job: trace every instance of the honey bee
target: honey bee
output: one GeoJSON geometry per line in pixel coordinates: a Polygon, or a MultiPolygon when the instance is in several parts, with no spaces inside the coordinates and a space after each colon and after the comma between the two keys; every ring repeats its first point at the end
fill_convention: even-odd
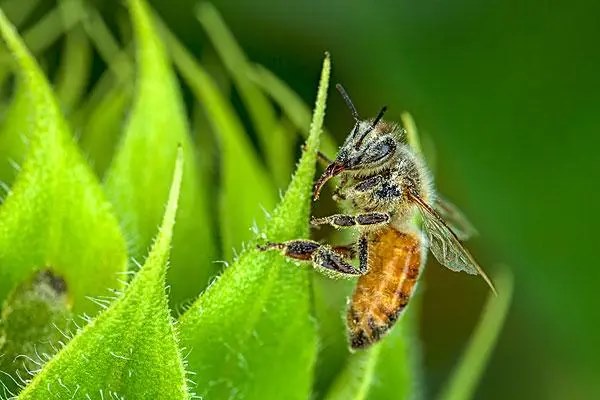
{"type": "Polygon", "coordinates": [[[409,302],[424,264],[428,248],[441,264],[452,270],[481,275],[495,294],[493,284],[471,255],[460,243],[474,233],[474,228],[454,205],[436,195],[431,175],[421,157],[405,141],[405,130],[394,124],[382,120],[386,107],[382,108],[374,119],[361,120],[353,103],[343,87],[338,84],[337,88],[352,114],[355,123],[333,162],[320,153],[320,158],[329,164],[314,186],[314,200],[318,200],[323,184],[337,175],[341,179],[332,197],[348,205],[349,213],[310,219],[313,226],[330,225],[336,228],[352,228],[358,231],[358,242],[348,246],[332,246],[309,240],[293,240],[281,243],[269,243],[259,247],[263,250],[278,249],[286,256],[298,260],[310,261],[317,270],[336,277],[359,277],[347,314],[347,325],[351,349],[365,348],[378,341],[394,324],[409,302]],[[351,258],[358,258],[357,266],[351,263],[351,258]]]}

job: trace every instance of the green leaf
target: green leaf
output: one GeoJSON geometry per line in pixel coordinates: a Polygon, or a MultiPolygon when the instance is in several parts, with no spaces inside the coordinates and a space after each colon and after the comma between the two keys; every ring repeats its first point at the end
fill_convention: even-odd
{"type": "Polygon", "coordinates": [[[122,50],[96,9],[89,6],[85,9],[87,17],[83,22],[84,28],[96,50],[108,66],[87,98],[71,116],[71,122],[80,132],[80,144],[85,153],[89,158],[97,175],[103,177],[113,157],[125,124],[126,114],[130,107],[133,90],[133,77],[134,67],[129,50],[122,50]]]}
{"type": "Polygon", "coordinates": [[[60,102],[65,113],[69,114],[72,109],[77,105],[83,94],[87,86],[91,70],[92,56],[91,45],[85,32],[81,26],[77,26],[66,34],[62,56],[57,79],[55,86],[56,95],[60,102]]]}
{"type": "MultiPolygon", "coordinates": [[[[269,70],[260,65],[256,65],[248,70],[248,77],[272,98],[301,133],[308,138],[311,115],[310,109],[303,101],[298,94],[293,91],[287,84],[269,70]]],[[[322,142],[321,149],[327,156],[332,157],[337,153],[338,147],[328,132],[324,129],[321,140],[322,142]]]]}
{"type": "MultiPolygon", "coordinates": [[[[86,18],[82,21],[84,28],[90,39],[100,56],[108,66],[108,70],[106,74],[111,78],[116,78],[117,83],[122,83],[129,82],[132,78],[134,71],[134,67],[129,53],[121,49],[119,44],[112,34],[99,12],[91,6],[87,6],[85,10],[86,18]]],[[[99,82],[98,86],[101,86],[99,82]]]]}
{"type": "Polygon", "coordinates": [[[215,48],[232,78],[244,104],[249,113],[250,118],[256,131],[260,144],[266,158],[268,167],[278,184],[283,186],[288,182],[292,167],[291,152],[292,137],[285,135],[284,132],[276,130],[277,122],[274,110],[269,101],[255,84],[248,78],[248,71],[253,68],[224,22],[221,16],[213,5],[209,3],[200,3],[197,15],[200,22],[205,29],[215,48]]]}
{"type": "MultiPolygon", "coordinates": [[[[333,382],[344,368],[350,355],[348,347],[345,319],[348,298],[351,296],[355,282],[343,279],[332,279],[320,273],[313,273],[313,282],[314,313],[318,326],[320,341],[318,356],[314,377],[314,383],[313,390],[317,398],[322,398],[328,391],[333,382]]],[[[343,243],[347,240],[337,241],[335,237],[330,239],[338,243],[343,243]]]]}
{"type": "Polygon", "coordinates": [[[417,129],[416,124],[411,114],[407,112],[403,112],[401,116],[402,125],[403,125],[406,131],[407,141],[410,146],[412,150],[419,154],[422,154],[422,147],[420,141],[419,135],[417,129]]]}
{"type": "Polygon", "coordinates": [[[0,27],[1,33],[16,61],[22,94],[29,102],[29,108],[20,112],[15,118],[20,116],[24,134],[29,143],[25,160],[10,193],[0,209],[0,299],[5,299],[10,290],[31,275],[32,271],[43,268],[49,268],[66,281],[75,313],[92,312],[98,308],[85,297],[103,295],[107,289],[122,287],[117,274],[126,270],[126,254],[124,241],[115,218],[99,184],[74,143],[51,90],[35,61],[24,46],[14,29],[0,11],[0,27]]]}
{"type": "Polygon", "coordinates": [[[0,178],[3,188],[1,192],[3,201],[14,181],[25,156],[28,140],[30,121],[25,117],[30,111],[30,98],[28,92],[18,78],[14,89],[15,90],[9,105],[3,117],[0,127],[0,178]]]}
{"type": "MultiPolygon", "coordinates": [[[[55,7],[47,13],[44,17],[39,19],[33,26],[27,29],[23,35],[23,39],[32,53],[40,53],[44,50],[52,45],[66,31],[72,28],[83,16],[81,10],[78,6],[78,0],[65,0],[66,7],[55,7]]],[[[6,1],[0,5],[0,9],[2,9],[15,26],[20,26],[30,15],[36,7],[38,0],[15,0],[11,1],[6,1]]],[[[5,62],[8,58],[3,47],[0,47],[0,84],[4,82],[9,75],[9,70],[5,62]]]]}
{"type": "Polygon", "coordinates": [[[437,161],[435,145],[430,135],[422,134],[418,132],[416,124],[412,116],[409,112],[403,112],[401,115],[401,122],[406,131],[407,141],[414,151],[422,156],[427,162],[428,169],[435,174],[437,161]]]}
{"type": "Polygon", "coordinates": [[[396,327],[381,343],[374,374],[375,380],[371,383],[368,400],[405,399],[422,399],[423,369],[421,362],[421,346],[418,336],[418,321],[421,308],[421,294],[417,292],[411,301],[411,306],[396,327]]]}
{"type": "Polygon", "coordinates": [[[64,32],[68,31],[81,21],[81,19],[85,16],[77,1],[70,0],[68,6],[72,8],[66,15],[61,7],[55,7],[37,21],[35,25],[25,31],[23,35],[23,39],[32,53],[37,54],[48,48],[60,38],[64,32]]]}
{"type": "MultiPolygon", "coordinates": [[[[359,352],[352,355],[347,365],[333,385],[326,397],[326,400],[348,400],[346,399],[359,400],[366,399],[374,379],[375,369],[381,349],[381,345],[379,344],[368,350],[359,352]]],[[[404,398],[400,396],[396,398],[404,398]]]]}
{"type": "MultiPolygon", "coordinates": [[[[11,102],[0,127],[0,181],[6,189],[11,186],[18,171],[18,167],[22,162],[26,148],[25,143],[28,139],[24,134],[26,121],[22,116],[30,107],[29,100],[24,92],[16,89],[11,102]]],[[[46,16],[26,31],[23,37],[24,41],[30,46],[32,52],[40,52],[55,42],[65,30],[74,26],[82,16],[82,12],[75,1],[63,1],[64,4],[51,10],[46,16]]],[[[83,89],[76,83],[86,79],[78,73],[86,69],[78,65],[73,69],[70,65],[72,75],[66,80],[73,101],[76,92],[83,89]]],[[[0,68],[0,85],[9,75],[8,63],[1,63],[0,68]]],[[[14,15],[17,21],[22,23],[22,18],[27,17],[12,9],[12,3],[9,3],[11,15],[5,10],[8,16],[14,15]]],[[[31,11],[28,7],[34,7],[35,3],[30,1],[20,5],[28,15],[31,11]]],[[[4,47],[0,47],[0,54],[3,62],[6,56],[4,47]]],[[[71,50],[70,55],[76,56],[71,50]]],[[[67,91],[63,95],[70,95],[67,91]]]]}
{"type": "Polygon", "coordinates": [[[141,259],[150,245],[153,233],[161,218],[163,205],[169,190],[169,166],[175,161],[177,144],[182,145],[186,160],[178,218],[180,222],[174,230],[172,264],[166,279],[171,288],[171,301],[176,305],[194,296],[208,283],[209,277],[215,273],[215,247],[209,226],[210,216],[205,194],[207,187],[200,182],[195,155],[190,138],[183,104],[176,79],[155,30],[146,6],[143,1],[133,0],[129,3],[137,44],[137,59],[138,63],[137,86],[133,102],[133,106],[124,135],[106,177],[106,188],[131,245],[131,254],[134,258],[141,259]]]}
{"type": "Polygon", "coordinates": [[[80,145],[85,154],[90,158],[92,165],[98,176],[102,177],[106,171],[110,164],[120,135],[123,129],[125,123],[126,113],[131,103],[132,91],[129,85],[119,85],[115,84],[104,96],[95,103],[95,107],[89,109],[85,116],[84,120],[81,124],[81,134],[80,145]]]}
{"type": "Polygon", "coordinates": [[[438,398],[445,400],[460,400],[472,398],[494,348],[495,344],[503,326],[511,302],[513,291],[513,276],[507,267],[502,267],[499,274],[494,281],[497,287],[498,295],[491,293],[481,315],[480,320],[457,366],[454,370],[446,386],[438,398]]]}
{"type": "Polygon", "coordinates": [[[52,358],[32,380],[19,396],[20,400],[58,398],[116,398],[139,399],[189,399],[184,367],[171,319],[165,288],[165,277],[173,229],[184,169],[182,151],[178,151],[177,158],[167,205],[159,232],[145,263],[126,289],[114,302],[93,321],[78,332],[75,337],[52,358]]]}
{"type": "MultiPolygon", "coordinates": [[[[310,313],[310,299],[309,268],[290,261],[276,252],[263,252],[256,250],[254,242],[199,298],[180,319],[179,326],[183,345],[191,350],[187,359],[190,370],[194,372],[199,394],[207,398],[270,399],[305,399],[310,396],[313,370],[316,354],[316,328],[310,313]]],[[[303,155],[288,190],[267,224],[265,235],[271,242],[308,236],[308,221],[316,156],[324,114],[330,67],[329,57],[325,57],[310,135],[303,155]]]]}
{"type": "Polygon", "coordinates": [[[65,340],[64,333],[68,331],[71,317],[70,306],[68,299],[68,289],[63,279],[55,274],[50,270],[42,270],[34,273],[33,277],[15,288],[4,303],[0,320],[0,371],[4,372],[0,377],[4,396],[14,396],[22,384],[20,380],[37,370],[47,359],[42,357],[55,353],[54,344],[65,340]]]}
{"type": "Polygon", "coordinates": [[[257,157],[240,121],[229,102],[220,92],[215,82],[168,30],[162,25],[163,34],[176,64],[186,81],[205,110],[208,118],[220,140],[221,176],[220,200],[219,204],[221,233],[224,257],[228,260],[233,258],[234,248],[239,248],[242,243],[252,238],[251,226],[263,226],[266,219],[263,209],[272,209],[276,202],[276,191],[267,173],[257,157]]]}

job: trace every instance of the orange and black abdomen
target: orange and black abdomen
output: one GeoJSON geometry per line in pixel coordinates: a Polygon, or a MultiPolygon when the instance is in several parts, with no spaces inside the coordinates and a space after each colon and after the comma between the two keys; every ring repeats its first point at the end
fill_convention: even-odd
{"type": "Polygon", "coordinates": [[[359,278],[347,315],[347,323],[351,347],[355,349],[364,348],[378,341],[393,325],[408,303],[416,284],[422,265],[422,245],[420,236],[413,233],[402,233],[391,227],[387,227],[376,233],[369,243],[369,272],[359,278]]]}

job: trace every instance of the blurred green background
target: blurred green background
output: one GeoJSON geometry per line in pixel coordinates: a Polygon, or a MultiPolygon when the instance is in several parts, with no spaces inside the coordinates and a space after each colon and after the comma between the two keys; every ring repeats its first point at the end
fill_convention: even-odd
{"type": "MultiPolygon", "coordinates": [[[[401,111],[411,111],[423,136],[427,153],[434,158],[438,189],[464,209],[481,233],[469,246],[483,266],[493,274],[495,263],[507,263],[515,274],[516,292],[508,320],[476,396],[488,399],[525,398],[566,399],[600,398],[600,300],[597,295],[600,275],[596,253],[600,172],[598,165],[600,85],[600,7],[574,2],[452,1],[399,2],[317,1],[286,2],[265,0],[261,1],[218,1],[214,2],[250,59],[262,63],[282,78],[311,105],[324,50],[329,50],[333,60],[333,82],[343,82],[363,117],[373,116],[383,104],[389,105],[388,119],[399,119],[401,111]]],[[[486,295],[484,282],[437,267],[432,261],[424,276],[424,307],[421,326],[428,395],[436,394],[460,354],[477,319],[486,295]]],[[[196,0],[168,1],[153,0],[151,4],[193,53],[209,60],[213,51],[193,14],[196,0]]],[[[331,93],[325,125],[341,141],[353,122],[340,98],[331,93]]],[[[114,31],[122,30],[127,17],[120,1],[99,1],[94,2],[114,31]]],[[[44,55],[50,69],[55,62],[61,46],[53,46],[44,55]]],[[[98,77],[104,66],[95,65],[93,79],[98,77]]],[[[36,13],[43,14],[43,5],[36,13]]]]}

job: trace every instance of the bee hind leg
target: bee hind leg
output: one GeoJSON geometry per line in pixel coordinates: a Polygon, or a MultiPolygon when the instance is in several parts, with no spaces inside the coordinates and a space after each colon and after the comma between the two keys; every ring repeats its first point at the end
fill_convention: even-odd
{"type": "MultiPolygon", "coordinates": [[[[360,264],[358,269],[347,261],[347,256],[352,254],[353,249],[348,246],[338,246],[333,248],[328,245],[324,245],[314,241],[308,240],[292,240],[287,242],[277,243],[268,243],[257,248],[263,251],[274,249],[279,250],[287,257],[298,260],[307,261],[311,261],[315,269],[327,273],[344,277],[350,277],[363,275],[368,269],[366,266],[366,257],[359,256],[360,264]]],[[[359,242],[359,254],[361,246],[359,242]]]]}

